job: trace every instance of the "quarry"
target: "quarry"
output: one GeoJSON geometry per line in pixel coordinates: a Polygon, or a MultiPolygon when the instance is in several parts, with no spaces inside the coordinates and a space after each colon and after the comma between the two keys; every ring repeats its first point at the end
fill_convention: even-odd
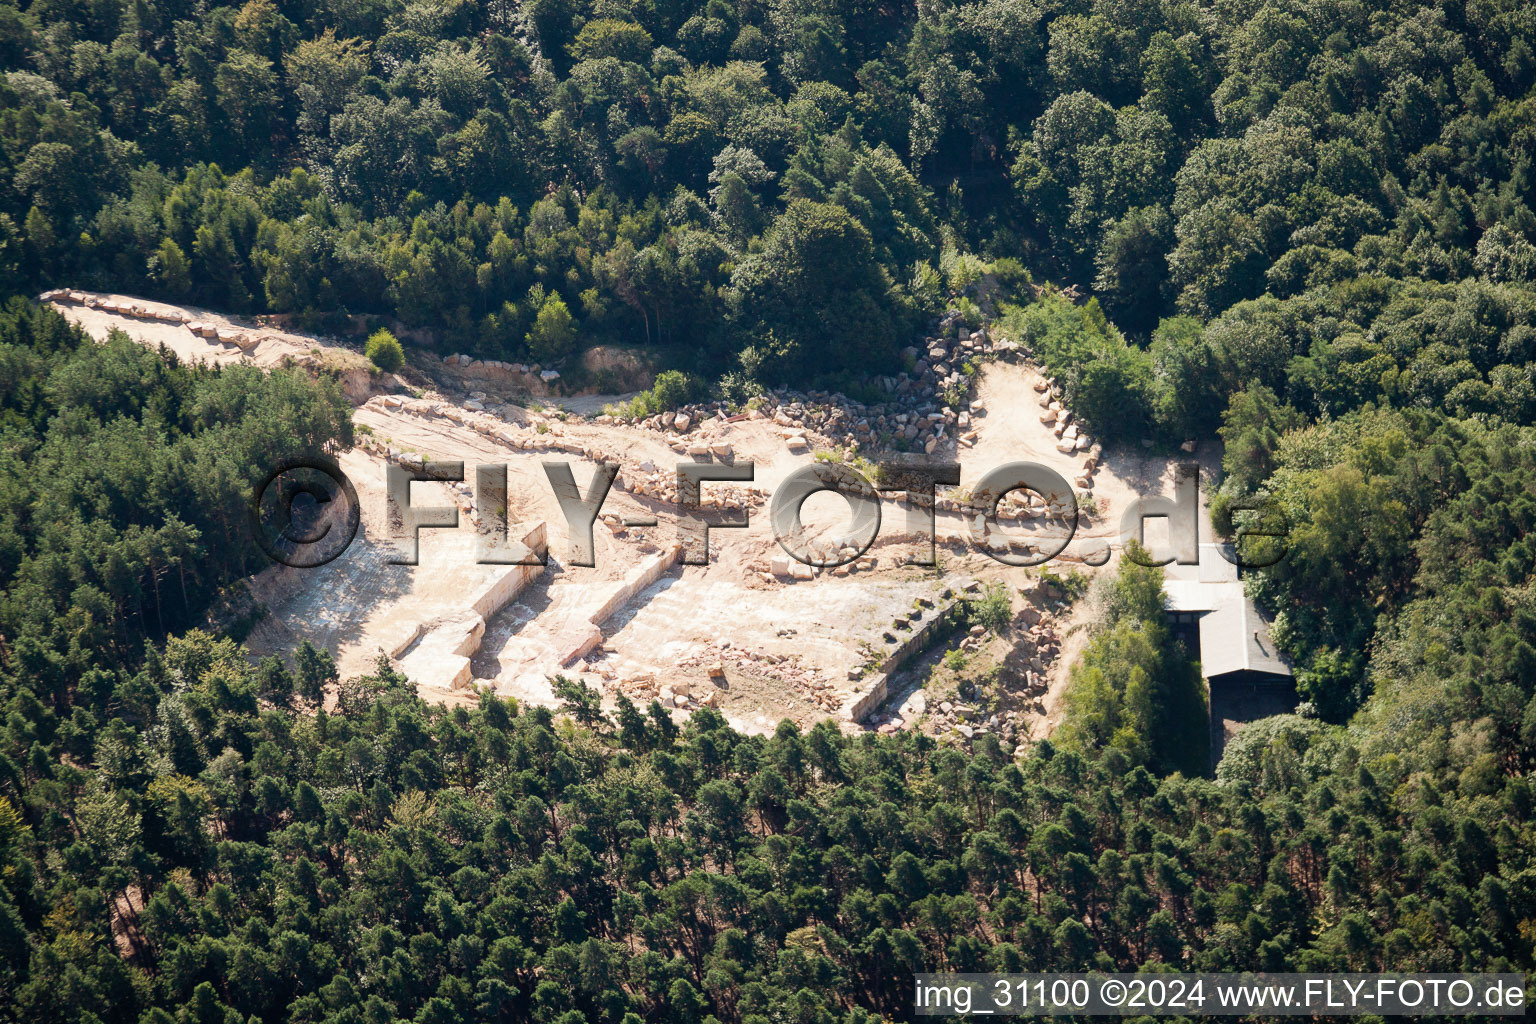
{"type": "Polygon", "coordinates": [[[253,657],[289,653],[303,639],[331,650],[343,678],[370,671],[381,657],[408,676],[426,699],[447,704],[475,701],[482,692],[554,706],[553,677],[579,678],[613,700],[659,701],[680,717],[709,706],[744,732],[771,732],[785,718],[806,726],[828,719],[847,730],[925,729],[969,740],[990,731],[1009,744],[1046,735],[1058,717],[1069,664],[1085,633],[1080,583],[1112,564],[1120,545],[1121,515],[1138,496],[1172,494],[1175,460],[1146,449],[1104,448],[1083,432],[1026,349],[950,323],[909,354],[913,370],[881,382],[890,399],[876,408],[822,393],[772,392],[743,408],[699,404],[633,421],[605,412],[624,395],[563,394],[560,370],[415,351],[400,374],[379,373],[345,343],[204,310],[79,291],[54,291],[42,298],[100,339],[113,329],[189,361],[274,367],[292,363],[336,374],[353,405],[357,444],[338,459],[361,505],[361,530],[342,556],[314,569],[274,565],[245,582],[258,615],[245,644],[253,657]],[[790,475],[809,466],[842,463],[865,470],[885,457],[959,463],[961,480],[932,497],[899,490],[879,491],[880,532],[862,553],[850,544],[848,503],[831,492],[812,493],[800,509],[806,540],[824,569],[790,558],[768,520],[771,497],[790,475]],[[1023,491],[1005,496],[994,519],[979,515],[971,490],[990,469],[1021,460],[1045,465],[1070,484],[1079,511],[1072,541],[1044,567],[1004,564],[1050,547],[1055,509],[1023,491]],[[394,564],[385,508],[386,465],[417,471],[446,461],[464,463],[463,481],[412,483],[411,505],[455,507],[457,528],[420,530],[417,565],[394,564]],[[543,560],[533,565],[481,564],[476,556],[475,466],[505,465],[507,534],[543,560]],[[583,494],[600,465],[618,469],[595,525],[592,558],[579,558],[546,468],[565,463],[583,494]],[[981,715],[961,692],[937,691],[938,658],[952,649],[989,669],[1008,695],[1008,714],[981,715]],[[1001,584],[1013,621],[1002,631],[967,625],[962,609],[1001,584]],[[704,481],[696,510],[679,506],[678,464],[750,479],[704,481]],[[689,550],[679,519],[714,516],[707,549],[689,550]]]}

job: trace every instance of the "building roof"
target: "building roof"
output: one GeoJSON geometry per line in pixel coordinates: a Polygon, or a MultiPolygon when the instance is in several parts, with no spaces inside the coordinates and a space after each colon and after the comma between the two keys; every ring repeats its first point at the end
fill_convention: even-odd
{"type": "Polygon", "coordinates": [[[1165,580],[1169,582],[1191,582],[1208,583],[1237,582],[1239,577],[1237,564],[1227,559],[1236,557],[1230,544],[1203,542],[1198,545],[1199,562],[1194,565],[1181,565],[1177,561],[1171,562],[1163,567],[1165,580]]]}
{"type": "Polygon", "coordinates": [[[1277,650],[1269,633],[1269,624],[1247,596],[1236,565],[1222,554],[1231,552],[1230,544],[1202,543],[1199,547],[1199,561],[1196,566],[1171,563],[1164,567],[1166,606],[1169,611],[1202,613],[1199,622],[1201,673],[1207,678],[1244,670],[1288,677],[1292,675],[1290,667],[1277,650]]]}
{"type": "Polygon", "coordinates": [[[1270,634],[1269,624],[1246,595],[1239,593],[1235,599],[1229,600],[1202,616],[1199,622],[1201,672],[1206,679],[1238,671],[1249,671],[1288,677],[1292,675],[1290,666],[1278,650],[1270,634]]]}
{"type": "Polygon", "coordinates": [[[1234,582],[1230,584],[1212,584],[1189,580],[1164,579],[1164,590],[1166,598],[1165,609],[1174,612],[1210,612],[1228,603],[1243,592],[1241,584],[1234,582]]]}
{"type": "Polygon", "coordinates": [[[1243,590],[1237,571],[1237,567],[1222,557],[1220,544],[1202,543],[1199,547],[1199,563],[1195,565],[1183,565],[1173,562],[1163,567],[1167,610],[1179,612],[1210,612],[1242,596],[1243,590]]]}

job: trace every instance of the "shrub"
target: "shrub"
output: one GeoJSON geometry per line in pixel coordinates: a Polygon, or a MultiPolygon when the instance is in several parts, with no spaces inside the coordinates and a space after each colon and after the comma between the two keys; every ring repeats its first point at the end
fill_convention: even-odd
{"type": "Polygon", "coordinates": [[[620,407],[620,411],[632,418],[637,419],[674,409],[697,399],[705,392],[704,384],[698,377],[676,370],[667,370],[658,375],[651,388],[638,394],[624,407],[620,407]]]}
{"type": "Polygon", "coordinates": [[[992,632],[1000,634],[1006,630],[1012,619],[1011,599],[1006,585],[999,581],[995,581],[987,585],[980,597],[971,603],[969,611],[971,621],[983,626],[992,632]]]}
{"type": "Polygon", "coordinates": [[[728,371],[720,377],[715,386],[715,390],[722,399],[735,407],[740,407],[755,398],[762,397],[765,393],[763,386],[743,371],[728,371]]]}
{"type": "Polygon", "coordinates": [[[1003,257],[994,261],[991,266],[991,271],[1001,289],[1000,296],[1004,301],[1015,302],[1025,301],[1033,297],[1029,287],[1033,282],[1029,271],[1017,260],[1010,257],[1003,257]]]}
{"type": "Polygon", "coordinates": [[[576,337],[574,322],[567,306],[558,295],[551,294],[545,298],[525,340],[533,356],[541,362],[549,362],[563,357],[569,353],[576,337]]]}
{"type": "Polygon", "coordinates": [[[365,351],[367,357],[381,372],[392,373],[397,371],[404,365],[405,359],[403,349],[398,339],[388,329],[381,329],[371,334],[367,341],[365,351]]]}
{"type": "Polygon", "coordinates": [[[962,296],[953,301],[953,308],[959,312],[963,321],[968,328],[973,330],[982,326],[984,319],[982,312],[975,302],[968,297],[962,296]]]}
{"type": "Polygon", "coordinates": [[[1066,403],[1094,432],[1116,440],[1127,440],[1144,434],[1152,420],[1152,362],[1146,350],[1127,344],[1123,336],[1106,321],[1095,299],[1080,307],[1054,292],[1028,305],[1004,310],[1005,334],[1033,348],[1049,372],[1063,383],[1066,403]]]}
{"type": "Polygon", "coordinates": [[[658,411],[677,407],[690,401],[698,392],[698,381],[689,375],[677,370],[667,370],[657,376],[650,391],[652,403],[658,411]]]}

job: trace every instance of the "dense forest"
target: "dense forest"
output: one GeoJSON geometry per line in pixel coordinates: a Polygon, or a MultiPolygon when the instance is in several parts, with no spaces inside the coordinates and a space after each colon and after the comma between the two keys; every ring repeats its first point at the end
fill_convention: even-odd
{"type": "Polygon", "coordinates": [[[0,575],[0,634],[11,670],[21,672],[34,696],[65,713],[85,689],[92,697],[82,704],[110,706],[114,672],[139,664],[145,640],[199,623],[220,587],[268,564],[256,546],[229,540],[247,534],[252,480],[280,459],[352,444],[351,409],[335,383],[290,368],[269,374],[243,365],[216,372],[201,366],[187,368],[117,333],[102,346],[54,313],[14,299],[0,314],[0,575]]]}
{"type": "Polygon", "coordinates": [[[550,361],[596,339],[662,345],[707,375],[764,380],[893,366],[919,320],[1004,259],[1009,273],[1091,289],[1114,328],[1077,339],[1121,350],[1089,384],[1135,392],[1138,411],[1185,431],[1221,411],[1204,400],[1211,387],[1283,376],[1291,359],[1349,368],[1344,396],[1298,383],[1316,405],[1362,400],[1381,390],[1483,410],[1531,402],[1520,352],[1471,351],[1419,385],[1411,366],[1438,331],[1433,306],[1494,305],[1512,324],[1529,322],[1527,283],[1536,268],[1533,157],[1536,14],[1517,0],[1432,3],[993,0],[915,4],[618,0],[249,0],[243,5],[172,0],[44,0],[20,7],[0,4],[0,177],[0,264],[29,283],[101,286],[228,309],[297,313],[317,323],[336,311],[390,314],[460,351],[550,361]],[[1216,323],[1209,345],[1177,325],[1151,336],[1175,312],[1216,323]],[[1297,330],[1324,288],[1363,281],[1326,301],[1328,324],[1297,330]],[[1411,344],[1371,341],[1380,316],[1410,326],[1411,344]],[[1264,340],[1233,342],[1259,320],[1264,340]]]}
{"type": "Polygon", "coordinates": [[[1227,418],[1235,478],[1251,463],[1297,519],[1297,557],[1268,582],[1330,664],[1354,660],[1375,689],[1319,687],[1358,711],[1346,728],[1313,713],[1265,719],[1232,742],[1213,780],[1188,774],[1174,728],[1190,720],[1189,668],[1171,657],[1160,616],[1161,574],[1127,560],[1107,586],[1104,617],[1080,663],[1072,713],[1058,738],[1009,757],[988,737],[966,752],[917,734],[844,736],[830,725],[745,737],[706,708],[680,727],[658,706],[601,711],[591,690],[563,684],[560,713],[488,697],[472,709],[428,705],[386,664],[367,677],[339,681],[328,656],[309,647],[252,665],[235,640],[186,627],[220,582],[245,570],[235,545],[211,543],[251,458],[348,442],[333,386],[301,375],[184,367],[118,337],[98,346],[53,313],[16,301],[0,319],[7,538],[0,759],[0,1020],[93,1024],[454,1024],[472,1021],[858,1022],[907,1015],[912,969],[1529,970],[1536,917],[1532,769],[1536,764],[1536,612],[1531,601],[1536,430],[1409,409],[1365,408],[1307,426],[1295,410],[1258,416],[1241,400],[1227,418]]]}
{"type": "Polygon", "coordinates": [[[443,350],[555,363],[596,342],[642,346],[734,398],[782,380],[857,388],[948,308],[1022,340],[1062,383],[1072,407],[1112,444],[1220,437],[1225,457],[1213,515],[1223,529],[1283,519],[1288,556],[1253,582],[1296,666],[1302,707],[1244,729],[1208,779],[1181,735],[1199,715],[1198,681],[1160,618],[1160,573],[1128,564],[1110,581],[1057,737],[1008,757],[988,738],[964,752],[917,735],[845,736],[828,726],[745,737],[707,708],[679,727],[660,707],[603,709],[576,683],[559,712],[488,698],[472,709],[425,705],[390,667],[347,681],[312,647],[252,665],[233,637],[198,629],[224,586],[257,567],[255,548],[231,543],[253,473],[281,456],[350,445],[348,408],[333,384],[296,370],[189,367],[116,336],[102,345],[20,298],[0,311],[0,1021],[84,1024],[849,1023],[906,1016],[913,969],[1531,970],[1536,929],[1536,214],[1536,8],[1511,0],[1453,2],[1049,0],[839,4],[781,0],[287,0],[39,0],[0,3],[0,270],[6,294],[68,284],[294,317],[324,331],[367,313],[443,350]]]}
{"type": "MultiPolygon", "coordinates": [[[[827,722],[805,733],[785,722],[772,737],[738,735],[708,708],[680,727],[657,705],[602,714],[592,691],[566,684],[564,714],[489,697],[472,709],[426,705],[390,667],[341,683],[333,711],[314,704],[334,675],[324,657],[302,649],[292,672],[274,658],[253,667],[235,642],[194,630],[157,647],[106,701],[82,692],[66,719],[15,677],[0,746],[0,960],[7,1020],[142,1024],[552,1022],[860,1022],[908,1014],[911,970],[1243,969],[1485,971],[1529,969],[1536,896],[1530,773],[1536,749],[1530,673],[1489,667],[1511,652],[1530,662],[1531,611],[1510,615],[1495,584],[1443,616],[1428,635],[1387,645],[1377,667],[1401,682],[1374,695],[1354,729],[1287,715],[1249,727],[1229,750],[1215,780],[1151,772],[1135,746],[1078,736],[1009,758],[989,736],[966,753],[917,733],[847,737],[827,722]]],[[[1128,563],[1111,589],[1118,632],[1161,590],[1155,574],[1128,563]]],[[[1502,575],[1508,548],[1482,562],[1502,575]]],[[[1113,652],[1104,651],[1093,670],[1114,672],[1113,652]]]]}

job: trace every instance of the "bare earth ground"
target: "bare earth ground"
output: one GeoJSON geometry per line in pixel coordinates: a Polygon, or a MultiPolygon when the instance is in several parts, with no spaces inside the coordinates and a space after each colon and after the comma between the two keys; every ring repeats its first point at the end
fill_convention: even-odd
{"type": "MultiPolygon", "coordinates": [[[[905,503],[887,499],[873,569],[792,580],[768,575],[770,557],[779,554],[761,502],[745,528],[712,530],[708,566],[671,564],[678,523],[675,505],[614,487],[601,510],[626,519],[656,518],[655,527],[596,526],[596,567],[570,565],[568,531],[541,463],[567,461],[584,489],[596,462],[566,451],[526,450],[452,419],[426,413],[395,377],[369,380],[356,352],[309,337],[272,330],[246,352],[193,335],[186,327],[57,302],[57,308],[99,338],[116,326],[144,344],[163,345],[184,360],[275,366],[290,358],[340,371],[358,408],[354,419],[375,451],[352,450],[340,460],[363,502],[362,536],[343,556],[319,570],[269,569],[249,582],[269,613],[247,642],[253,655],[288,651],[303,638],[332,649],[344,676],[366,671],[381,652],[406,665],[433,701],[473,700],[469,681],[527,701],[553,702],[548,678],[557,671],[582,676],[614,698],[620,690],[644,700],[674,681],[711,701],[738,728],[766,732],[787,716],[805,725],[830,716],[860,685],[849,678],[879,645],[882,631],[920,597],[932,599],[959,573],[1024,585],[1034,570],[1002,566],[965,544],[967,525],[957,513],[938,516],[941,570],[903,564],[922,548],[905,537],[905,503]],[[417,482],[412,503],[460,505],[459,531],[423,530],[418,566],[386,564],[383,513],[384,450],[464,463],[469,485],[477,463],[507,464],[511,520],[546,524],[549,560],[519,594],[476,623],[469,607],[517,584],[517,569],[473,563],[470,487],[417,482]],[[655,578],[605,616],[614,594],[644,566],[655,566],[655,578]],[[562,665],[561,656],[586,637],[585,655],[562,665]]],[[[1044,463],[1071,480],[1081,472],[1082,453],[1063,455],[1041,417],[1034,368],[993,361],[980,374],[975,446],[958,450],[963,489],[993,467],[1019,459],[1044,463]]],[[[620,463],[625,481],[651,470],[670,475],[679,462],[715,461],[676,452],[677,434],[506,405],[489,396],[472,418],[501,424],[508,436],[595,450],[620,463]]],[[[1107,449],[1093,482],[1093,497],[1109,512],[1087,520],[1056,570],[1106,571],[1080,562],[1115,542],[1121,516],[1137,494],[1171,493],[1173,461],[1138,450],[1107,449]]],[[[730,443],[733,462],[754,464],[753,486],[770,495],[788,473],[813,461],[810,453],[791,454],[779,426],[765,417],[695,426],[687,439],[730,443]]],[[[1067,666],[1086,635],[1080,610],[1057,623],[1063,650],[1046,672],[1050,684],[1025,732],[1039,739],[1058,722],[1067,666]]],[[[811,533],[832,531],[846,516],[840,498],[818,494],[803,509],[811,533]]],[[[468,396],[441,378],[420,396],[463,410],[468,396]]],[[[573,413],[594,414],[616,396],[581,396],[559,402],[573,413]]],[[[204,321],[236,323],[206,310],[186,310],[204,321]]]]}
{"type": "Polygon", "coordinates": [[[1050,667],[1048,688],[1041,702],[1041,713],[1029,723],[1031,738],[1037,739],[1049,737],[1061,723],[1065,713],[1064,699],[1071,668],[1081,654],[1089,639],[1090,629],[1097,610],[1084,601],[1074,605],[1061,624],[1063,640],[1060,653],[1050,667]]]}
{"type": "Polygon", "coordinates": [[[109,293],[91,293],[103,300],[120,303],[138,303],[149,311],[184,312],[199,322],[250,333],[260,339],[248,349],[222,344],[196,335],[183,324],[162,321],[146,317],[131,317],[79,304],[55,302],[54,306],[94,336],[102,339],[113,326],[122,329],[137,341],[152,347],[163,346],[185,362],[201,362],[217,365],[244,362],[266,368],[281,365],[286,358],[328,355],[337,369],[366,369],[368,364],[360,354],[341,347],[325,344],[311,337],[264,326],[257,320],[230,316],[198,307],[148,301],[125,295],[109,293]]]}

